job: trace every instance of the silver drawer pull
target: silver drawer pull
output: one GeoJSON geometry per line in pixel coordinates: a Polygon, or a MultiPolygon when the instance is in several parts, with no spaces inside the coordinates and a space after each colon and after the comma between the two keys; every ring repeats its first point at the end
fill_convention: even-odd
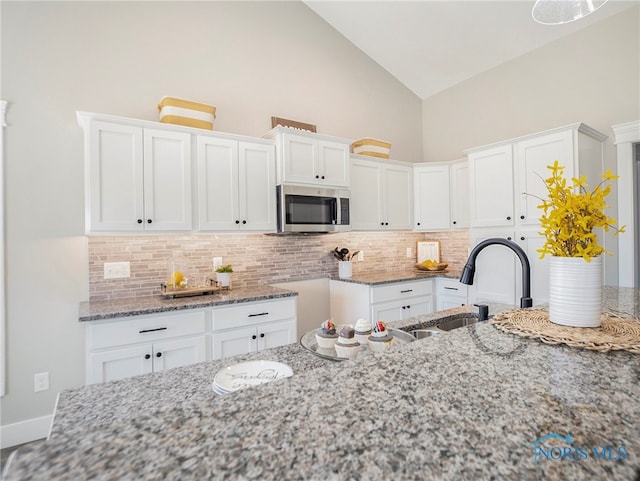
{"type": "Polygon", "coordinates": [[[248,317],[255,317],[269,315],[269,313],[267,312],[261,312],[263,313],[253,314],[249,314],[248,317]]]}
{"type": "Polygon", "coordinates": [[[413,292],[413,289],[408,289],[406,290],[401,290],[400,292],[402,293],[406,293],[413,292]]]}
{"type": "Polygon", "coordinates": [[[152,332],[167,330],[167,327],[163,327],[159,328],[150,329],[140,330],[139,332],[140,334],[152,332]]]}
{"type": "Polygon", "coordinates": [[[447,290],[456,290],[457,292],[458,288],[452,287],[446,287],[445,285],[444,289],[447,290]]]}

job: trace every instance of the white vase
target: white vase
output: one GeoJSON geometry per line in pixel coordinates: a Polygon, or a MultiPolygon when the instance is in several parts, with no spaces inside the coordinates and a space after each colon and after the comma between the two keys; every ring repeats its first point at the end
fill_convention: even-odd
{"type": "Polygon", "coordinates": [[[575,327],[600,327],[602,310],[602,257],[591,258],[589,262],[580,257],[563,257],[555,256],[550,259],[549,270],[549,316],[551,321],[557,324],[575,327]]]}

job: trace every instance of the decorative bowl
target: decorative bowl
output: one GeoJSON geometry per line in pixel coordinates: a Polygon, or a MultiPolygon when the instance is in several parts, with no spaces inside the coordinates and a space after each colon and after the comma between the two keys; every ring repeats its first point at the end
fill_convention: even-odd
{"type": "Polygon", "coordinates": [[[435,264],[431,266],[426,266],[421,263],[416,263],[415,265],[419,270],[434,271],[441,271],[445,270],[448,266],[448,264],[446,263],[441,263],[435,264]]]}

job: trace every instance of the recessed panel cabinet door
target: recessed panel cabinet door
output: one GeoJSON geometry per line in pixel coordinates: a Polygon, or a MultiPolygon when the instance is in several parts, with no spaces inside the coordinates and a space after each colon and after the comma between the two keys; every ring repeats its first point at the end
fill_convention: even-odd
{"type": "Polygon", "coordinates": [[[385,228],[396,230],[406,230],[411,229],[413,212],[412,207],[413,199],[412,172],[409,167],[398,165],[392,165],[383,167],[384,171],[383,183],[385,205],[386,209],[385,224],[385,228]]]}
{"type": "Polygon", "coordinates": [[[417,230],[438,230],[449,229],[451,225],[450,214],[450,173],[449,165],[437,165],[433,166],[425,166],[414,169],[414,181],[415,201],[414,205],[415,213],[415,223],[414,228],[417,230]]]}
{"type": "Polygon", "coordinates": [[[88,204],[86,226],[87,232],[124,231],[144,231],[143,164],[143,128],[97,121],[92,121],[90,129],[88,176],[89,174],[88,204]]]}
{"type": "Polygon", "coordinates": [[[214,332],[212,336],[212,359],[221,359],[237,355],[255,352],[257,348],[257,335],[256,328],[252,326],[250,327],[240,328],[226,331],[214,332]]]}
{"type": "Polygon", "coordinates": [[[450,167],[451,228],[469,228],[469,169],[467,161],[454,163],[450,167]]]}
{"type": "Polygon", "coordinates": [[[469,154],[470,198],[470,227],[514,226],[514,185],[512,155],[512,145],[505,145],[469,154]]]}
{"type": "Polygon", "coordinates": [[[144,172],[145,230],[190,230],[192,226],[192,218],[191,139],[190,134],[158,130],[144,129],[144,172]]]}
{"type": "Polygon", "coordinates": [[[318,140],[318,167],[315,174],[320,176],[321,184],[324,184],[339,187],[349,187],[350,167],[350,160],[349,147],[347,144],[322,140],[318,140]]]}
{"type": "Polygon", "coordinates": [[[276,187],[275,148],[271,145],[256,144],[245,142],[239,142],[239,182],[238,191],[241,226],[242,230],[267,231],[276,231],[276,187]]]}
{"type": "Polygon", "coordinates": [[[118,349],[113,349],[101,352],[91,353],[89,359],[91,372],[90,383],[97,383],[123,379],[133,376],[149,373],[153,371],[152,344],[150,344],[118,349]]]}
{"type": "Polygon", "coordinates": [[[258,346],[258,350],[272,348],[282,346],[296,342],[296,324],[295,320],[285,320],[287,321],[282,321],[265,324],[257,326],[258,346]]]}
{"type": "Polygon", "coordinates": [[[536,207],[541,204],[541,199],[548,198],[545,180],[551,173],[547,166],[552,165],[556,159],[565,168],[563,172],[566,179],[570,180],[574,175],[573,131],[566,131],[547,135],[519,142],[516,146],[516,169],[518,180],[517,204],[519,207],[516,220],[522,225],[535,226],[539,224],[539,219],[542,211],[536,207]]]}
{"type": "Polygon", "coordinates": [[[199,336],[197,337],[180,339],[154,343],[153,348],[153,371],[157,372],[178,367],[185,366],[206,361],[206,343],[205,336],[199,336]]]}
{"type": "Polygon", "coordinates": [[[284,164],[283,181],[292,182],[311,183],[315,183],[315,177],[317,169],[318,150],[318,142],[315,140],[293,135],[285,135],[284,138],[283,150],[284,164]]]}
{"type": "Polygon", "coordinates": [[[351,188],[350,211],[351,225],[353,230],[380,230],[382,221],[381,217],[382,203],[382,170],[381,166],[375,163],[357,159],[353,159],[351,169],[351,188]]]}
{"type": "Polygon", "coordinates": [[[239,179],[238,164],[238,141],[232,140],[201,136],[197,137],[198,199],[199,230],[236,230],[240,216],[237,191],[239,179]]]}

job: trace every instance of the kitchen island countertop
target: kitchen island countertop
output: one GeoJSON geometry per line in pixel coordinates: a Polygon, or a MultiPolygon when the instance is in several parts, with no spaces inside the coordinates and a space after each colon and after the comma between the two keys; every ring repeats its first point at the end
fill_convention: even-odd
{"type": "MultiPolygon", "coordinates": [[[[547,344],[501,332],[486,322],[414,342],[388,353],[364,355],[352,361],[336,362],[315,357],[296,344],[237,358],[211,362],[115,382],[62,391],[49,441],[18,449],[5,479],[125,479],[150,480],[257,479],[261,480],[426,479],[449,480],[476,479],[529,480],[554,479],[636,479],[640,465],[640,356],[622,351],[603,353],[547,344]],[[295,376],[224,396],[216,396],[211,389],[212,377],[222,367],[248,358],[279,360],[292,366],[295,376]]],[[[640,289],[605,288],[605,310],[625,317],[640,318],[640,289]]],[[[392,324],[396,327],[432,325],[441,313],[392,324]]],[[[472,307],[460,307],[447,313],[467,312],[472,307]]]]}

